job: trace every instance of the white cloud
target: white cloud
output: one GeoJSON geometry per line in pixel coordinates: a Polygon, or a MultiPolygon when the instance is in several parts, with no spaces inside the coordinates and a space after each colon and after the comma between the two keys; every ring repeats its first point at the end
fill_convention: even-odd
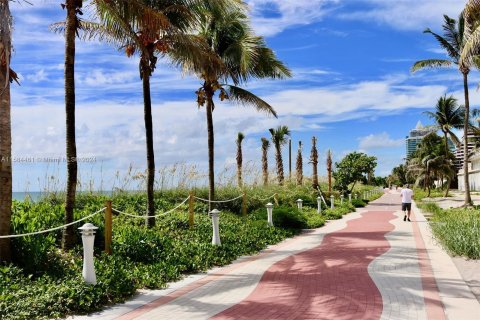
{"type": "Polygon", "coordinates": [[[286,29],[294,26],[311,24],[320,20],[332,10],[332,5],[339,3],[341,0],[298,0],[294,1],[276,0],[247,0],[252,12],[252,19],[255,30],[260,34],[266,36],[271,36],[279,33],[286,29]]]}
{"type": "Polygon", "coordinates": [[[48,75],[45,71],[44,69],[41,69],[36,72],[37,73],[31,74],[26,76],[26,79],[31,81],[35,83],[42,81],[44,81],[48,79],[48,75]]]}
{"type": "Polygon", "coordinates": [[[359,148],[365,150],[385,148],[396,148],[401,146],[405,144],[404,139],[392,139],[388,133],[383,132],[378,134],[371,134],[367,136],[361,137],[358,138],[359,144],[359,148]]]}
{"type": "Polygon", "coordinates": [[[416,0],[361,0],[367,8],[351,12],[339,14],[339,18],[358,20],[366,22],[372,20],[380,24],[385,24],[400,30],[416,30],[421,31],[428,27],[437,29],[441,26],[444,13],[453,18],[457,18],[462,9],[463,9],[467,0],[424,0],[420,1],[416,0]]]}

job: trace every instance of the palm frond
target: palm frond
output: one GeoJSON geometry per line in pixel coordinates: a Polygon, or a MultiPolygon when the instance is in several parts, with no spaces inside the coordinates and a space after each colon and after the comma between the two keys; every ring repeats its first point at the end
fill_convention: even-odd
{"type": "MultiPolygon", "coordinates": [[[[423,33],[428,33],[433,35],[440,45],[441,47],[445,49],[449,57],[451,57],[457,63],[460,56],[460,46],[459,48],[455,48],[454,46],[455,42],[453,44],[448,41],[452,39],[448,40],[434,32],[429,29],[427,29],[423,31],[425,32],[423,33]]],[[[456,38],[455,34],[450,35],[449,33],[448,37],[451,38],[456,38]]]]}
{"type": "Polygon", "coordinates": [[[412,74],[413,73],[417,71],[422,69],[433,68],[440,68],[451,67],[453,63],[452,61],[443,59],[426,59],[428,60],[423,60],[415,62],[411,69],[412,74]]]}
{"type": "Polygon", "coordinates": [[[230,85],[222,85],[227,89],[227,93],[231,101],[245,106],[247,105],[252,106],[259,111],[267,113],[277,117],[277,114],[273,107],[269,104],[254,94],[246,90],[236,86],[230,85]]]}

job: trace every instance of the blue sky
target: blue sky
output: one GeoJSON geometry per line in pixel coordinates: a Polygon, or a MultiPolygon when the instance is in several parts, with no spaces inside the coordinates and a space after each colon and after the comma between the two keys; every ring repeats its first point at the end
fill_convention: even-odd
{"type": "MultiPolygon", "coordinates": [[[[250,165],[260,164],[260,137],[269,137],[268,128],[282,124],[291,127],[295,155],[299,139],[304,143],[304,168],[310,173],[308,161],[311,137],[317,136],[320,155],[320,173],[325,172],[325,153],[331,148],[336,162],[349,152],[359,150],[378,157],[377,175],[387,175],[405,156],[404,138],[420,119],[425,125],[431,122],[421,113],[432,108],[443,93],[454,94],[463,104],[462,79],[457,70],[428,71],[410,74],[409,69],[416,60],[445,57],[432,37],[421,32],[427,27],[441,33],[442,14],[457,17],[465,2],[457,0],[397,0],[248,0],[255,30],[266,37],[267,43],[294,72],[293,78],[285,81],[253,81],[246,86],[273,105],[280,116],[277,120],[249,109],[218,102],[214,114],[217,174],[235,163],[235,137],[240,130],[245,133],[244,157],[250,165]]],[[[85,189],[88,181],[94,180],[97,188],[109,188],[120,181],[130,168],[138,174],[145,169],[145,146],[141,84],[138,74],[138,58],[128,58],[121,52],[104,44],[78,41],[76,68],[77,102],[77,145],[79,157],[94,157],[96,162],[80,164],[80,177],[85,189]]],[[[65,135],[63,91],[63,36],[49,32],[50,24],[64,19],[65,12],[60,8],[60,1],[44,0],[27,3],[11,3],[14,20],[14,53],[12,66],[21,76],[21,86],[12,86],[13,153],[16,158],[62,158],[65,153],[65,135]]],[[[201,173],[206,169],[207,149],[205,109],[197,109],[194,92],[199,86],[199,81],[172,68],[166,59],[159,64],[152,79],[152,90],[156,163],[158,168],[183,162],[201,173]]],[[[14,191],[35,190],[64,186],[65,163],[54,164],[36,161],[26,163],[14,162],[14,191]]],[[[480,79],[478,72],[472,72],[470,82],[473,108],[480,103],[479,93],[475,90],[480,79]]],[[[274,167],[273,149],[269,166],[274,167]]]]}

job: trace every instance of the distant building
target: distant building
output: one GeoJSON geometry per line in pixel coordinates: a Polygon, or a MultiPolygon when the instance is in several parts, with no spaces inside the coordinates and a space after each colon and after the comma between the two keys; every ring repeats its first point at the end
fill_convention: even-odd
{"type": "Polygon", "coordinates": [[[406,159],[409,159],[413,153],[417,150],[418,146],[424,137],[430,133],[435,131],[434,129],[430,128],[424,127],[420,121],[419,120],[415,128],[411,130],[409,136],[406,136],[406,159]]]}
{"type": "MultiPolygon", "coordinates": [[[[480,137],[474,134],[472,130],[469,130],[467,136],[467,142],[468,140],[467,146],[468,154],[471,155],[474,150],[476,146],[478,146],[480,141],[480,137]]],[[[457,170],[459,170],[463,168],[464,156],[464,146],[463,139],[462,137],[462,142],[459,148],[456,148],[454,152],[455,157],[455,161],[454,163],[457,170]]]]}

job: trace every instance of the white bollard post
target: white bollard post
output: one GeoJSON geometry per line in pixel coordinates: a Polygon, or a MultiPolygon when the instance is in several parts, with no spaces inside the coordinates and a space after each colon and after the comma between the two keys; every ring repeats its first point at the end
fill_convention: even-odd
{"type": "Polygon", "coordinates": [[[210,213],[210,215],[212,219],[213,232],[212,239],[212,244],[214,245],[218,245],[220,246],[221,244],[219,232],[219,215],[221,211],[217,210],[218,209],[213,209],[210,213]]]}
{"type": "Polygon", "coordinates": [[[267,203],[266,207],[267,209],[267,215],[268,221],[268,225],[273,227],[273,219],[272,215],[273,211],[273,204],[271,203],[267,203]]]}
{"type": "Polygon", "coordinates": [[[321,196],[317,197],[317,213],[321,214],[321,202],[322,198],[320,197],[321,196]]]}
{"type": "Polygon", "coordinates": [[[330,198],[331,202],[331,209],[334,209],[334,199],[335,199],[333,195],[332,194],[330,198]]]}
{"type": "Polygon", "coordinates": [[[83,266],[82,275],[85,282],[91,284],[96,285],[96,277],[94,265],[94,255],[93,257],[94,250],[94,246],[95,230],[99,228],[90,223],[85,223],[82,227],[78,228],[81,232],[82,236],[83,249],[84,253],[83,258],[83,266]]]}
{"type": "Polygon", "coordinates": [[[340,197],[340,201],[343,206],[344,197],[343,193],[340,197]]]}
{"type": "Polygon", "coordinates": [[[348,194],[349,200],[349,202],[352,202],[352,194],[350,193],[348,194]]]}
{"type": "Polygon", "coordinates": [[[298,199],[297,202],[297,206],[298,210],[300,210],[301,212],[303,205],[303,201],[302,199],[298,199]]]}

